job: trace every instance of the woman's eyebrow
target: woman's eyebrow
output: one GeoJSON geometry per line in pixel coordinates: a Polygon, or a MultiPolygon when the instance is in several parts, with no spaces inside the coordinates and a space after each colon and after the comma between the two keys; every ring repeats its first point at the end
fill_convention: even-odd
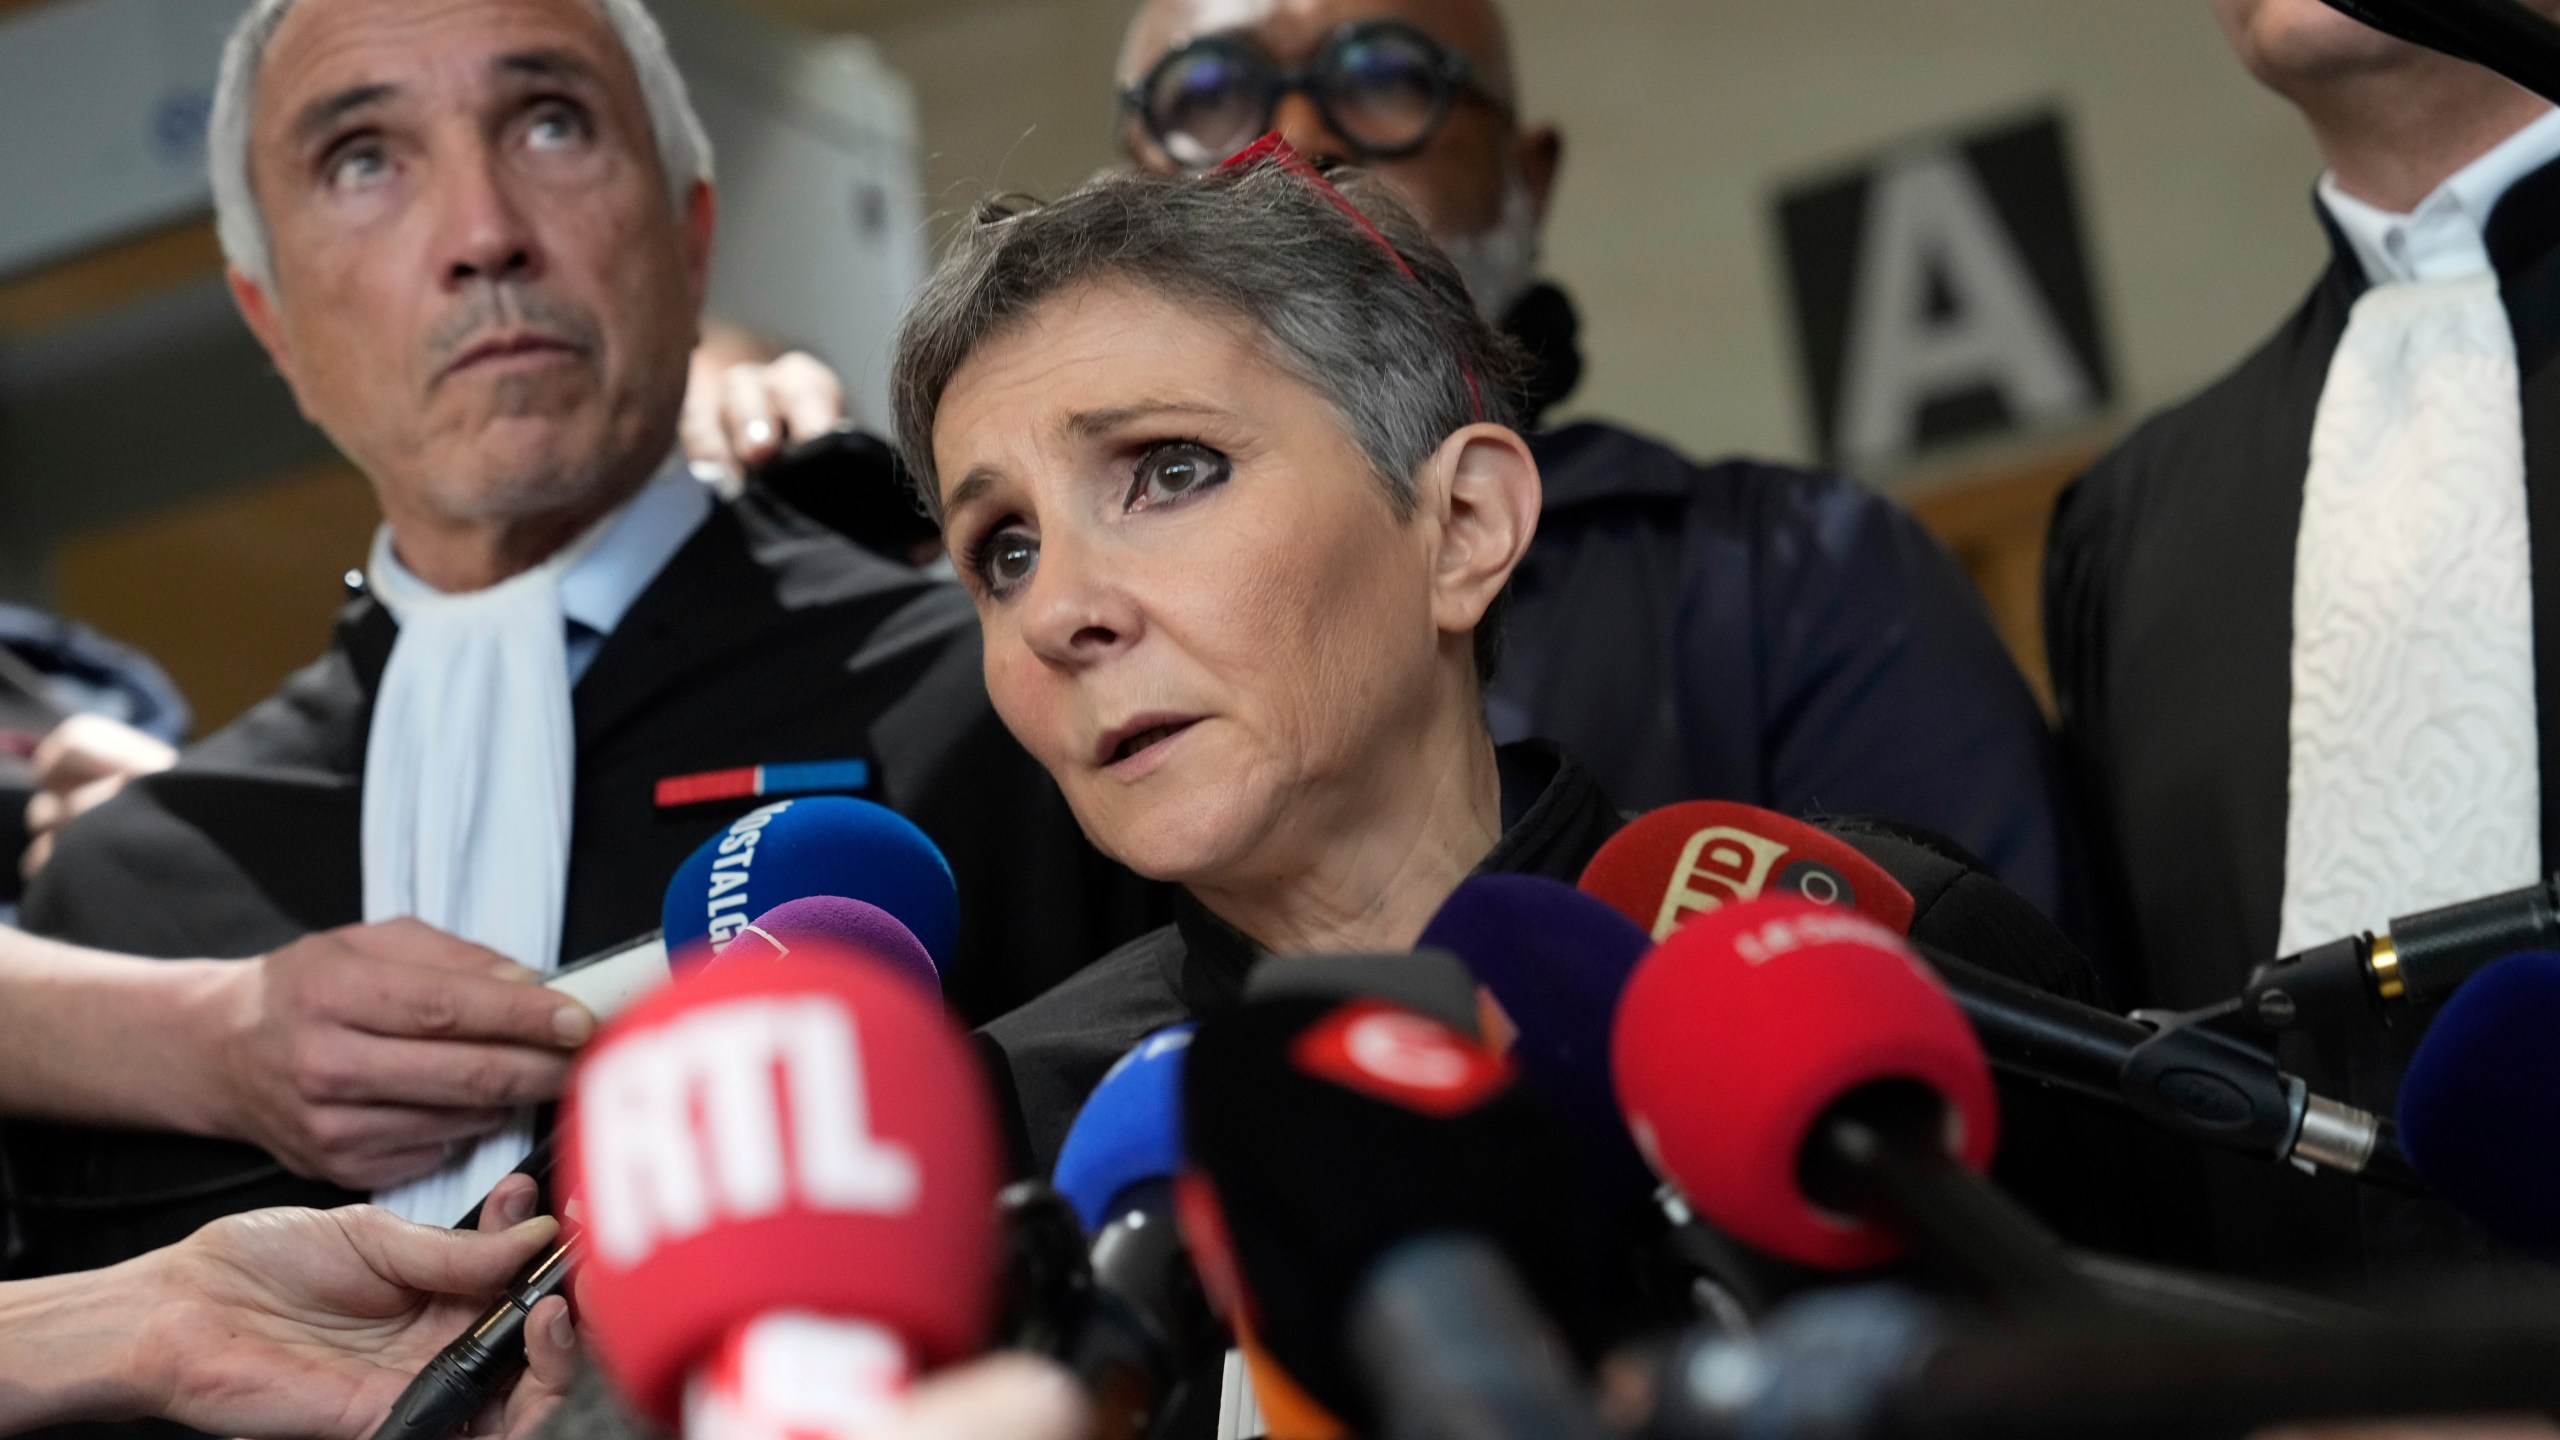
{"type": "Polygon", "coordinates": [[[1000,476],[991,469],[981,467],[972,471],[955,486],[942,505],[945,515],[958,511],[981,497],[1000,483],[1000,476]]]}
{"type": "Polygon", "coordinates": [[[1203,416],[1222,416],[1229,412],[1215,406],[1201,403],[1164,400],[1143,400],[1129,405],[1100,410],[1075,412],[1066,417],[1064,428],[1069,435],[1080,438],[1090,438],[1115,432],[1136,421],[1168,415],[1203,416]]]}

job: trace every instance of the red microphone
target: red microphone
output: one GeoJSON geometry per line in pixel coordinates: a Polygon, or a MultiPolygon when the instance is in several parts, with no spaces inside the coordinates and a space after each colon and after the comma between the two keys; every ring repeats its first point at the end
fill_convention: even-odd
{"type": "Polygon", "coordinates": [[[1891,1259],[1909,1245],[1924,1262],[1994,1299],[2033,1302],[2086,1298],[2053,1237],[1979,1177],[1995,1150],[1998,1113],[1988,1064],[1960,1008],[1893,932],[1854,911],[1772,896],[1728,905],[1688,922],[1639,964],[1616,1015],[1612,1048],[1614,1080],[1631,1128],[1649,1161],[1709,1219],[1743,1241],[1806,1265],[1851,1270],[1891,1259]]]}
{"type": "Polygon", "coordinates": [[[571,1230],[586,1253],[579,1294],[584,1324],[604,1371],[634,1408],[696,1440],[815,1440],[856,1434],[889,1411],[915,1372],[972,1354],[986,1334],[994,1253],[993,1204],[1000,1168],[991,1105],[965,1039],[929,993],[882,962],[839,947],[804,945],[755,965],[706,967],[686,974],[609,1025],[575,1070],[562,1115],[571,1230]]]}
{"type": "Polygon", "coordinates": [[[1778,894],[1855,909],[1897,933],[1907,932],[1914,915],[1914,899],[1893,876],[1848,843],[1804,823],[1761,808],[1727,801],[1689,801],[1654,810],[1626,825],[1594,854],[1580,877],[1579,888],[1616,908],[1661,942],[1690,919],[1734,902],[1778,894]]]}

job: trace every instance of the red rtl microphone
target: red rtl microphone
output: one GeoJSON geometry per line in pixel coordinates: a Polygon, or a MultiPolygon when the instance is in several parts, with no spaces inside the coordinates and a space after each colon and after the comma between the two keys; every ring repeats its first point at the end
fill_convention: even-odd
{"type": "Polygon", "coordinates": [[[1894,934],[1862,915],[1801,900],[1771,897],[1729,905],[1687,923],[1639,964],[1617,1012],[1612,1047],[1614,1078],[1632,1130],[1651,1163],[1709,1219],[1745,1242],[1807,1265],[1846,1270],[1882,1263],[1909,1246],[1925,1261],[1992,1299],[2021,1304],[2086,1303],[2089,1294],[2052,1236],[1980,1177],[1996,1147],[1997,1113],[1989,1067],[1959,1007],[1894,934]]]}
{"type": "Polygon", "coordinates": [[[914,1373],[973,1353],[986,1333],[994,1253],[993,1202],[1000,1165],[990,1101],[964,1038],[929,993],[882,962],[843,948],[804,944],[756,965],[712,966],[684,975],[610,1024],[575,1070],[563,1110],[570,1226],[586,1251],[580,1294],[585,1328],[607,1375],[634,1408],[694,1440],[817,1440],[858,1435],[889,1411],[914,1373]]]}

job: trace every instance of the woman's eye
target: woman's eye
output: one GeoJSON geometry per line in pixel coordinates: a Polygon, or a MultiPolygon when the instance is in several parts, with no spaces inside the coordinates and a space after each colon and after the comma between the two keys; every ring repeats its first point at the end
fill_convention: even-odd
{"type": "Polygon", "coordinates": [[[1232,462],[1221,452],[1192,441],[1157,446],[1139,456],[1125,508],[1135,509],[1171,503],[1224,482],[1231,474],[1232,462]]]}
{"type": "Polygon", "coordinates": [[[980,544],[974,558],[974,565],[980,582],[989,593],[998,598],[1005,598],[1027,583],[1036,567],[1039,551],[1037,538],[1018,527],[999,531],[980,544]]]}

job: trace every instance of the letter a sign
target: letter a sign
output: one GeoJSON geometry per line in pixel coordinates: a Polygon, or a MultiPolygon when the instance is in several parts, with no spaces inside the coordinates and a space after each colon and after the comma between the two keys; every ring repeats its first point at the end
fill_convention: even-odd
{"type": "Polygon", "coordinates": [[[2113,395],[2060,117],[2050,112],[1983,130],[1906,146],[1854,168],[1786,189],[1778,205],[1818,447],[1829,462],[1867,473],[1889,472],[1942,444],[2072,424],[2097,414],[2113,395]]]}

